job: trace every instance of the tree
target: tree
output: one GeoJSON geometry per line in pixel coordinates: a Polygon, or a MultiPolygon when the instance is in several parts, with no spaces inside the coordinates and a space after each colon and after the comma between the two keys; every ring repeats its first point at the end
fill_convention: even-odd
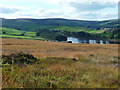
{"type": "Polygon", "coordinates": [[[100,30],[99,26],[98,28],[97,26],[96,30],[100,30]]]}
{"type": "Polygon", "coordinates": [[[59,35],[55,37],[55,40],[62,41],[67,41],[67,37],[63,35],[59,35]]]}
{"type": "Polygon", "coordinates": [[[6,34],[5,30],[4,32],[3,30],[2,34],[6,34]]]}
{"type": "Polygon", "coordinates": [[[41,33],[38,31],[37,33],[36,31],[36,36],[40,36],[41,33]]]}
{"type": "Polygon", "coordinates": [[[25,32],[23,32],[19,35],[22,36],[26,35],[25,34],[25,32]]]}

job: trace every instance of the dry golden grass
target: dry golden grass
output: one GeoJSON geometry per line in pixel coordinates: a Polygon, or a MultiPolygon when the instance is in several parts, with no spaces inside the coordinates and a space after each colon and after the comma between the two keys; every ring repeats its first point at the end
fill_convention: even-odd
{"type": "Polygon", "coordinates": [[[30,40],[15,39],[11,39],[5,38],[1,41],[3,41],[2,46],[3,55],[5,55],[13,53],[22,52],[31,53],[35,56],[39,58],[52,57],[67,57],[72,58],[79,55],[89,56],[90,55],[94,57],[96,56],[96,57],[100,55],[100,56],[102,55],[104,57],[118,56],[118,45],[116,44],[109,44],[105,45],[97,44],[76,44],[66,43],[50,42],[30,40]]]}
{"type": "Polygon", "coordinates": [[[10,68],[14,66],[3,67],[3,87],[6,88],[10,88],[8,87],[14,88],[18,87],[23,88],[36,88],[34,87],[43,88],[118,88],[119,81],[118,78],[119,76],[118,71],[118,67],[114,67],[118,62],[118,45],[116,44],[108,44],[104,45],[98,44],[77,44],[67,43],[49,42],[41,41],[16,39],[12,39],[4,38],[3,40],[2,47],[3,55],[5,55],[22,52],[26,53],[30,53],[34,55],[35,57],[39,58],[37,64],[29,65],[26,67],[19,67],[15,65],[13,70],[10,68]],[[10,72],[9,68],[10,69],[12,70],[10,72]]]}
{"type": "Polygon", "coordinates": [[[40,62],[32,65],[27,65],[27,67],[18,67],[17,65],[11,66],[3,67],[3,85],[1,85],[5,88],[44,88],[118,88],[118,82],[119,84],[118,75],[118,69],[114,69],[114,68],[111,64],[105,65],[107,64],[91,63],[88,62],[88,63],[83,60],[77,61],[75,61],[71,59],[66,58],[62,58],[48,57],[50,58],[41,59],[37,62],[40,62]],[[13,70],[12,68],[13,66],[13,70]]]}

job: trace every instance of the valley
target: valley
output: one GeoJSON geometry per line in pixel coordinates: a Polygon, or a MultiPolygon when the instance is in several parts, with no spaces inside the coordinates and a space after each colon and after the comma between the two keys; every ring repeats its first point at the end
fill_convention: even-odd
{"type": "MultiPolygon", "coordinates": [[[[97,21],[89,21],[60,19],[58,19],[2,19],[4,24],[0,28],[0,38],[2,42],[0,42],[1,46],[2,54],[1,62],[2,72],[2,84],[2,88],[118,88],[120,83],[118,79],[120,76],[118,72],[119,67],[118,65],[119,61],[118,48],[119,44],[114,44],[110,43],[104,44],[103,41],[110,41],[115,42],[120,40],[120,35],[119,28],[115,28],[118,25],[117,20],[97,21]],[[85,43],[75,43],[75,40],[72,41],[70,38],[80,40],[78,39],[89,40],[96,40],[95,42],[99,42],[97,40],[103,40],[101,44],[95,43],[96,44],[89,43],[91,44],[85,43]]],[[[89,41],[92,42],[94,41],[89,41]]]]}
{"type": "Polygon", "coordinates": [[[58,18],[44,19],[24,19],[20,18],[22,19],[1,19],[2,21],[2,26],[0,30],[3,31],[0,33],[4,35],[1,35],[1,37],[10,38],[28,39],[39,40],[52,40],[52,41],[56,40],[56,36],[63,35],[67,37],[75,37],[79,39],[94,39],[109,40],[116,41],[114,40],[119,40],[120,33],[117,29],[118,24],[117,19],[113,20],[99,21],[92,21],[76,20],[62,19],[58,18]]]}

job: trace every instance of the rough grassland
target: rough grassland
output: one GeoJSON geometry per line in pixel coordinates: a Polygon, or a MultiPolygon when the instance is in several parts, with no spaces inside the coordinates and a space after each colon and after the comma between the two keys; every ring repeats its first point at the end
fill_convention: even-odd
{"type": "Polygon", "coordinates": [[[3,87],[6,88],[10,87],[12,88],[16,87],[27,88],[31,87],[33,88],[37,87],[44,88],[118,88],[119,81],[118,78],[119,77],[118,72],[118,67],[115,67],[118,62],[118,45],[116,44],[109,44],[105,45],[95,44],[75,44],[67,43],[49,42],[41,41],[16,39],[12,39],[4,38],[3,40],[2,47],[3,55],[9,55],[13,53],[20,53],[18,52],[30,53],[32,54],[39,59],[38,62],[32,65],[23,66],[19,67],[20,66],[15,65],[4,67],[3,68],[3,87]]]}

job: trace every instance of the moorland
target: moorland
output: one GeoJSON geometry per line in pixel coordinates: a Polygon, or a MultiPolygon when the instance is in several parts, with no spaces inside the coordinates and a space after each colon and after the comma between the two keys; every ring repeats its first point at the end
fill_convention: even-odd
{"type": "Polygon", "coordinates": [[[2,49],[3,53],[2,64],[2,80],[3,78],[2,84],[3,88],[118,88],[119,86],[119,82],[118,77],[119,79],[118,69],[118,65],[117,67],[119,57],[118,54],[118,45],[116,44],[104,44],[106,45],[98,44],[75,44],[71,43],[53,42],[34,40],[27,40],[17,39],[3,38],[2,49]]]}
{"type": "Polygon", "coordinates": [[[118,73],[119,66],[118,65],[119,62],[118,47],[119,44],[89,44],[77,43],[79,44],[62,42],[60,41],[66,41],[66,37],[72,37],[88,39],[98,39],[114,41],[120,41],[120,34],[118,26],[119,25],[117,19],[112,20],[100,21],[93,21],[75,20],[63,19],[59,18],[41,19],[28,19],[24,18],[16,19],[7,19],[1,18],[2,22],[2,26],[0,27],[1,33],[0,31],[2,42],[1,41],[2,58],[1,62],[2,72],[2,86],[4,88],[119,88],[119,79],[120,75],[118,73]]]}

